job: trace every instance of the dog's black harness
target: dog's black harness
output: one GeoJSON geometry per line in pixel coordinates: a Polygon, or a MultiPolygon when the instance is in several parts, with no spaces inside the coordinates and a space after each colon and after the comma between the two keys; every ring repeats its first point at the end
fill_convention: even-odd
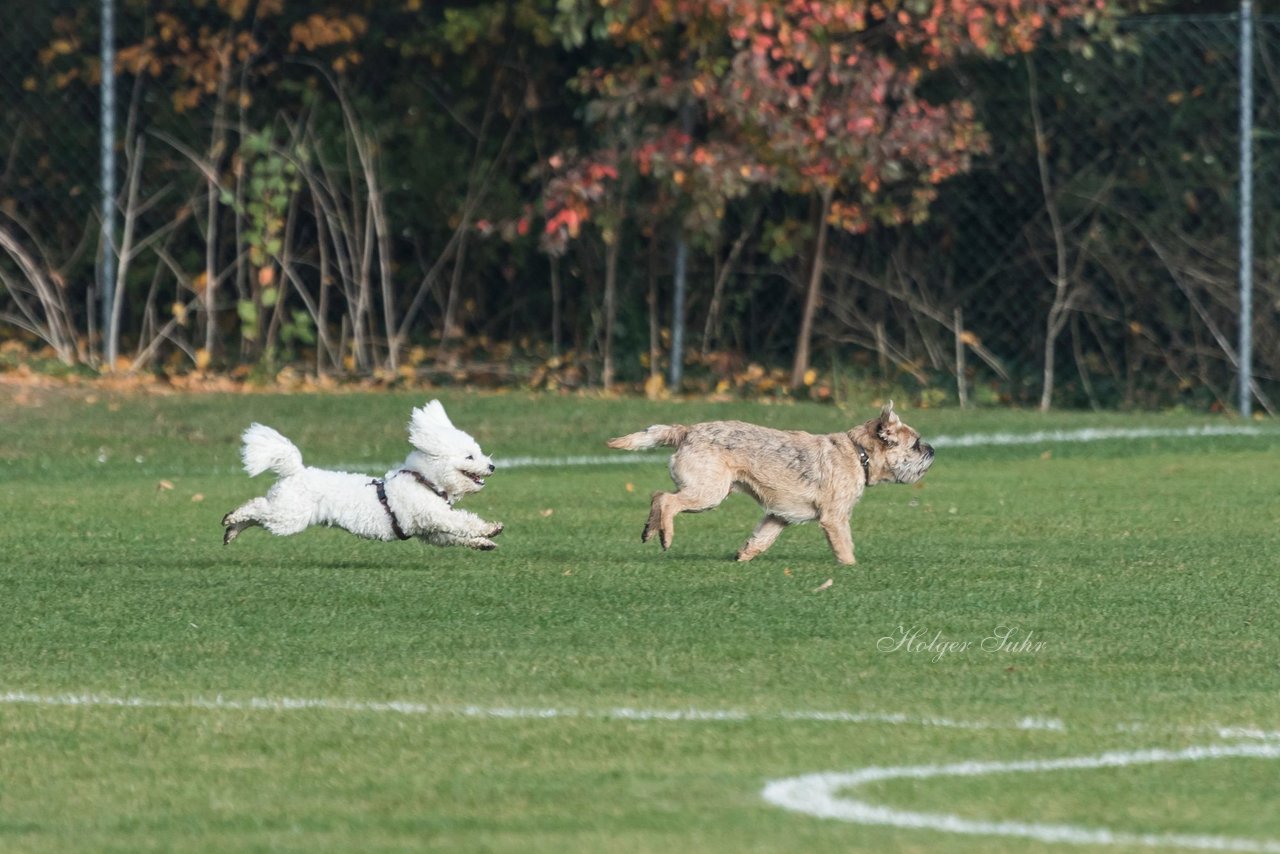
{"type": "MultiPolygon", "coordinates": [[[[393,533],[397,539],[403,540],[411,539],[410,535],[405,533],[389,503],[385,487],[385,479],[375,479],[369,484],[375,486],[377,497],[384,510],[388,515],[393,533]]],[[[409,474],[421,485],[448,503],[449,499],[447,493],[418,472],[408,469],[402,469],[396,474],[409,474]]]]}
{"type": "Polygon", "coordinates": [[[388,515],[393,534],[400,540],[405,540],[411,537],[403,531],[394,512],[390,506],[386,493],[384,479],[375,479],[369,484],[375,486],[378,500],[388,515]]]}
{"type": "Polygon", "coordinates": [[[864,471],[865,481],[866,486],[870,486],[870,465],[869,456],[865,449],[858,443],[854,442],[854,447],[858,454],[859,460],[864,471]]]}
{"type": "Polygon", "coordinates": [[[414,478],[418,483],[439,497],[447,503],[451,503],[447,492],[437,486],[419,472],[411,469],[402,469],[397,474],[407,474],[414,478]]]}

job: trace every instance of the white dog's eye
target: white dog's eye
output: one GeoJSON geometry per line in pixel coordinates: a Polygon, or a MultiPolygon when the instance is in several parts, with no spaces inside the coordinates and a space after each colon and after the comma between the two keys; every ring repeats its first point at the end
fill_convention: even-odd
{"type": "Polygon", "coordinates": [[[474,456],[473,455],[469,455],[465,458],[468,460],[473,460],[474,458],[474,456]]]}

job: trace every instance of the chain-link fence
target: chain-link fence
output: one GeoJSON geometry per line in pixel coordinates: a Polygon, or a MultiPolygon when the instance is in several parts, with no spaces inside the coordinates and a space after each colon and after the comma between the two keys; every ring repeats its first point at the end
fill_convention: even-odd
{"type": "MultiPolygon", "coordinates": [[[[1025,58],[969,64],[938,82],[973,99],[991,142],[970,173],[943,185],[927,222],[840,239],[832,249],[818,338],[834,354],[886,379],[913,377],[925,394],[1077,406],[1162,405],[1231,406],[1236,394],[1240,52],[1238,18],[1159,16],[1131,21],[1115,43],[1090,45],[1091,54],[1050,45],[1025,58]]],[[[422,121],[410,104],[432,99],[435,82],[418,80],[414,64],[369,66],[342,81],[351,108],[403,99],[397,122],[361,154],[339,112],[306,111],[318,63],[279,56],[280,45],[318,52],[331,70],[361,32],[341,33],[344,18],[326,20],[329,30],[283,32],[278,20],[229,19],[213,5],[167,19],[130,3],[116,22],[123,69],[119,92],[121,245],[130,255],[126,333],[130,362],[143,367],[166,352],[196,364],[252,317],[257,340],[241,338],[241,353],[264,349],[263,339],[294,343],[320,370],[369,367],[375,342],[395,338],[390,311],[381,329],[380,304],[449,325],[454,301],[438,262],[458,220],[477,215],[468,205],[437,202],[443,186],[468,188],[468,176],[428,174],[442,166],[411,147],[404,129],[422,121]],[[249,251],[272,249],[292,220],[285,206],[299,183],[327,204],[295,242],[325,244],[346,255],[310,260],[321,272],[273,283],[249,251]],[[346,134],[343,168],[316,165],[322,146],[346,134]],[[406,235],[431,216],[441,221],[427,252],[406,235]],[[294,113],[252,95],[265,89],[297,94],[294,113]],[[359,266],[390,247],[394,262],[371,274],[359,266]],[[370,152],[397,152],[394,165],[360,163],[370,152]],[[381,191],[360,181],[379,173],[390,176],[381,191]],[[226,246],[209,237],[221,220],[226,246]],[[243,90],[241,104],[218,87],[243,90]]],[[[47,344],[71,361],[94,361],[99,337],[98,37],[97,5],[56,0],[32,7],[0,34],[0,98],[8,119],[0,125],[0,338],[47,344]]],[[[1267,409],[1280,377],[1280,337],[1271,334],[1280,304],[1280,235],[1275,227],[1276,133],[1280,110],[1280,18],[1256,21],[1255,260],[1254,365],[1259,399],[1267,409]]],[[[484,327],[485,334],[537,335],[537,324],[575,309],[592,335],[596,288],[588,278],[575,298],[563,296],[574,270],[545,265],[520,271],[503,259],[480,291],[457,300],[459,306],[508,304],[502,327],[484,327]]],[[[744,265],[724,286],[724,316],[742,322],[734,342],[753,359],[779,356],[758,332],[793,291],[744,265]]],[[[714,275],[691,296],[691,336],[699,337],[714,275]]],[[[640,305],[653,267],[651,259],[629,270],[640,305]]],[[[457,263],[485,264],[478,252],[455,251],[457,263]]],[[[517,187],[529,164],[518,163],[508,187],[517,187]]],[[[440,140],[466,150],[475,140],[440,140]]]]}
{"type": "MultiPolygon", "coordinates": [[[[1050,393],[1060,404],[1106,406],[1184,402],[1198,407],[1234,405],[1238,316],[1240,24],[1233,16],[1137,19],[1125,27],[1123,40],[1090,56],[1052,47],[1029,56],[965,69],[958,82],[974,95],[992,147],[971,173],[944,186],[928,223],[916,228],[878,232],[868,240],[851,240],[828,330],[915,372],[946,371],[968,377],[967,394],[1033,403],[1050,393]]],[[[1280,22],[1266,18],[1257,25],[1255,183],[1255,368],[1260,399],[1270,409],[1265,389],[1280,378],[1280,349],[1274,332],[1279,294],[1275,196],[1280,22]]]]}

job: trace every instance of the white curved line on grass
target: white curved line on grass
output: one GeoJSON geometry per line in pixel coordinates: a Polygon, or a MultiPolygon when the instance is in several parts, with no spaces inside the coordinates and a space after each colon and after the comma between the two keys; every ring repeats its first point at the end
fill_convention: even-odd
{"type": "Polygon", "coordinates": [[[875,782],[898,779],[923,779],[1112,768],[1162,763],[1191,762],[1232,758],[1280,759],[1280,743],[1201,746],[1178,750],[1154,750],[1104,753],[1096,756],[1009,762],[967,762],[951,764],[896,767],[870,767],[844,773],[818,773],[768,782],[761,795],[768,803],[802,814],[860,824],[965,835],[1010,837],[1050,844],[1102,845],[1280,853],[1280,841],[1194,834],[1138,833],[1074,825],[973,819],[951,814],[917,812],[878,805],[851,797],[849,790],[875,782]]]}

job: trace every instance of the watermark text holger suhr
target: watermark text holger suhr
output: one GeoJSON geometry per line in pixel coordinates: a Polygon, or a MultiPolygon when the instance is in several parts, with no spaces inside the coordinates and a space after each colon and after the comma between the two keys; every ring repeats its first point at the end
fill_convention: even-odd
{"type": "Polygon", "coordinates": [[[895,633],[881,638],[876,642],[877,649],[884,653],[906,653],[926,656],[936,663],[945,659],[977,652],[994,655],[1024,655],[1044,652],[1047,642],[1035,638],[1034,631],[1026,631],[1016,626],[999,626],[989,635],[980,639],[956,639],[945,637],[941,631],[931,631],[922,627],[899,625],[895,633]]]}

